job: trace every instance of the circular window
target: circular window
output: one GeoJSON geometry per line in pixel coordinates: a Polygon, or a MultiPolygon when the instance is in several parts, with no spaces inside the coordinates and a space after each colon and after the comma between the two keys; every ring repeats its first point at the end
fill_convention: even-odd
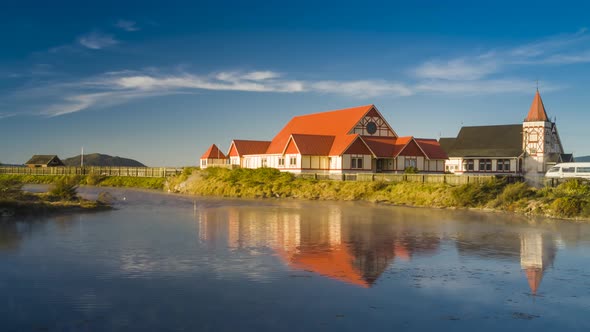
{"type": "Polygon", "coordinates": [[[367,132],[371,135],[375,134],[377,130],[377,125],[373,122],[369,122],[366,126],[366,128],[367,132]]]}

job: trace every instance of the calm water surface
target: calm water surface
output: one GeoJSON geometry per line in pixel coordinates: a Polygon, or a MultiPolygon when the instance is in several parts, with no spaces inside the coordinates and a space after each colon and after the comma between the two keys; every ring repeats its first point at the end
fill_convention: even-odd
{"type": "MultiPolygon", "coordinates": [[[[117,210],[98,213],[0,221],[0,331],[397,331],[401,330],[508,331],[588,331],[590,327],[590,225],[527,219],[519,216],[381,206],[359,203],[198,199],[137,191],[108,189],[117,199],[117,210]]],[[[94,197],[99,189],[83,188],[84,195],[94,197]]]]}

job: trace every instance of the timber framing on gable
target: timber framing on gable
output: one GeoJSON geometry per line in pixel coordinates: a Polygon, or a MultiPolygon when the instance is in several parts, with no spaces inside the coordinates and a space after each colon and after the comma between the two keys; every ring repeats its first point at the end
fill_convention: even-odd
{"type": "Polygon", "coordinates": [[[375,106],[373,105],[359,120],[355,125],[347,134],[357,134],[367,136],[390,137],[399,137],[375,106]],[[372,133],[369,131],[367,125],[370,123],[374,123],[376,132],[372,133]]]}

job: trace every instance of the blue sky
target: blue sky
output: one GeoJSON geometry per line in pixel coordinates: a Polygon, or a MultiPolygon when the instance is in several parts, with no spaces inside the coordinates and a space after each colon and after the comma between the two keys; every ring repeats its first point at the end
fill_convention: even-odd
{"type": "Polygon", "coordinates": [[[196,165],[201,154],[214,142],[226,151],[232,138],[270,140],[292,116],[375,103],[398,134],[424,137],[455,136],[462,125],[520,123],[527,113],[539,79],[539,88],[549,115],[555,117],[565,150],[579,156],[590,154],[588,141],[590,64],[589,6],[582,2],[507,2],[497,1],[486,4],[470,1],[305,2],[205,1],[127,2],[102,1],[87,5],[76,1],[23,1],[0,4],[0,35],[3,45],[0,54],[0,163],[23,163],[33,154],[57,154],[64,158],[78,154],[82,145],[87,153],[97,152],[134,158],[151,166],[196,165]]]}

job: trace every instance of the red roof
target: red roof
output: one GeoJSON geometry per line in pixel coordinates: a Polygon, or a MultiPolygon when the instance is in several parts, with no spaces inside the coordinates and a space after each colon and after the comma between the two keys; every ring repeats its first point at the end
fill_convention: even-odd
{"type": "Polygon", "coordinates": [[[529,111],[529,112],[525,120],[526,122],[541,121],[548,121],[548,117],[545,110],[541,97],[538,90],[537,90],[529,111]]]}
{"type": "Polygon", "coordinates": [[[209,148],[201,157],[200,159],[227,159],[227,158],[219,149],[215,144],[214,144],[209,147],[209,148]]]}
{"type": "Polygon", "coordinates": [[[334,136],[312,135],[296,134],[292,134],[291,136],[301,155],[327,156],[329,154],[335,138],[334,136]]]}
{"type": "Polygon", "coordinates": [[[434,139],[415,138],[414,140],[418,143],[419,146],[426,155],[428,159],[448,159],[447,155],[440,145],[438,141],[434,139]]]}
{"type": "Polygon", "coordinates": [[[393,138],[395,137],[381,137],[363,136],[363,139],[378,158],[392,158],[397,157],[406,145],[412,140],[412,136],[393,138]]]}
{"type": "Polygon", "coordinates": [[[394,156],[396,139],[395,137],[381,137],[363,136],[363,139],[369,147],[374,153],[378,158],[390,157],[394,156]]]}
{"type": "Polygon", "coordinates": [[[300,134],[326,136],[334,136],[347,135],[366,113],[367,114],[375,105],[366,105],[363,106],[339,110],[318,113],[294,117],[274,138],[271,143],[266,152],[268,154],[280,154],[284,149],[289,138],[293,134],[300,134]]]}
{"type": "Polygon", "coordinates": [[[268,147],[271,142],[269,141],[242,140],[233,140],[230,146],[230,152],[233,146],[234,146],[240,157],[244,155],[261,154],[265,154],[268,147]]]}
{"type": "Polygon", "coordinates": [[[434,139],[428,139],[414,138],[410,136],[393,138],[395,137],[380,137],[362,136],[363,139],[378,158],[393,158],[398,156],[410,142],[414,141],[424,153],[428,159],[447,159],[448,157],[438,142],[434,139]]]}

